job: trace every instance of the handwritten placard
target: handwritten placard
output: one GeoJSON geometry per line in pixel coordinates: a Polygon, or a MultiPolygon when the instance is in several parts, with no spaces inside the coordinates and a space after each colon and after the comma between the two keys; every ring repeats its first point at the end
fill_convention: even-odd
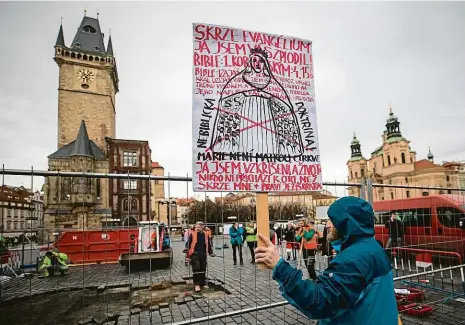
{"type": "Polygon", "coordinates": [[[283,191],[317,191],[322,189],[322,180],[317,131],[313,73],[312,42],[294,38],[249,31],[233,28],[199,23],[193,25],[193,173],[194,191],[253,191],[260,192],[283,191]]]}

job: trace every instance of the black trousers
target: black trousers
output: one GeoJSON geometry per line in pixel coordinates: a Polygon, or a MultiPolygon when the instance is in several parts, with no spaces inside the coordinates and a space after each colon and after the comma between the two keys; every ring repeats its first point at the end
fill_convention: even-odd
{"type": "Polygon", "coordinates": [[[236,251],[237,249],[239,253],[240,263],[243,263],[242,249],[242,245],[233,244],[232,246],[233,252],[233,259],[234,263],[237,263],[237,258],[236,251]]]}
{"type": "Polygon", "coordinates": [[[195,252],[191,255],[190,260],[192,267],[193,275],[193,279],[194,285],[206,286],[206,273],[207,261],[207,257],[205,253],[201,253],[195,252]]]}
{"type": "Polygon", "coordinates": [[[315,266],[315,254],[316,250],[312,249],[305,249],[303,248],[302,250],[303,254],[303,258],[306,264],[309,275],[309,276],[312,280],[316,280],[317,276],[316,277],[315,266]]]}
{"type": "Polygon", "coordinates": [[[256,247],[256,242],[254,241],[250,242],[247,242],[247,245],[250,251],[252,259],[252,263],[253,262],[255,261],[255,255],[254,251],[256,247]]]}

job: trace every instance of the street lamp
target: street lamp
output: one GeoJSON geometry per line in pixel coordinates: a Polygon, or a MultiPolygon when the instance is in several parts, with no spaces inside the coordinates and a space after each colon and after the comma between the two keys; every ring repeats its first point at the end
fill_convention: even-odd
{"type": "Polygon", "coordinates": [[[251,198],[250,200],[250,204],[252,212],[252,220],[255,220],[255,210],[256,202],[255,198],[251,198]]]}

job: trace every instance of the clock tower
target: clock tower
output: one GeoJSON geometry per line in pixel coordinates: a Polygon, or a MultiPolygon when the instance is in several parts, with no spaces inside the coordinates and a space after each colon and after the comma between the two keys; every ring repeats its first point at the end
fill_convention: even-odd
{"type": "Polygon", "coordinates": [[[115,138],[115,96],[118,91],[118,78],[116,62],[113,53],[111,35],[105,49],[104,35],[101,31],[98,19],[84,16],[80,25],[70,46],[66,46],[62,26],[60,27],[55,46],[55,60],[59,68],[58,103],[58,149],[74,141],[83,120],[87,128],[88,136],[102,151],[106,152],[106,137],[115,138]]]}

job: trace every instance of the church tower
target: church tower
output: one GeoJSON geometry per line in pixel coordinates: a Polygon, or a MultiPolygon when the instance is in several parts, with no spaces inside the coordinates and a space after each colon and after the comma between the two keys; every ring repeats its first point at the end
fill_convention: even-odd
{"type": "Polygon", "coordinates": [[[402,135],[400,129],[400,123],[397,118],[393,113],[391,105],[389,108],[389,116],[386,122],[386,135],[387,139],[397,138],[402,137],[402,135]]]}
{"type": "MultiPolygon", "coordinates": [[[[352,141],[350,146],[351,150],[351,158],[347,161],[348,171],[348,181],[355,183],[360,183],[363,179],[367,177],[368,170],[367,161],[363,155],[361,149],[361,145],[354,132],[352,141]]],[[[360,188],[356,187],[348,187],[349,195],[360,196],[360,188]]]]}
{"type": "Polygon", "coordinates": [[[115,138],[115,113],[115,96],[118,91],[118,78],[116,62],[113,53],[113,44],[109,36],[107,49],[105,48],[104,35],[101,31],[98,19],[84,16],[72,42],[69,47],[66,46],[62,25],[60,27],[55,46],[55,60],[59,68],[58,105],[58,149],[74,141],[81,125],[84,120],[89,137],[104,153],[107,149],[105,137],[115,138]]]}

